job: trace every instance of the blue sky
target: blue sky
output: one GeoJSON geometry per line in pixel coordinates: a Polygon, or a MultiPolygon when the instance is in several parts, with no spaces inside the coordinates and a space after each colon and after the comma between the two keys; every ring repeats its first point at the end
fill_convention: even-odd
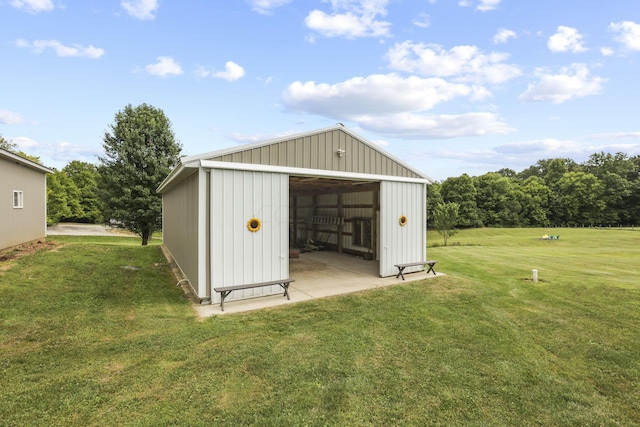
{"type": "Polygon", "coordinates": [[[507,167],[519,171],[545,158],[568,157],[580,162],[597,151],[640,154],[640,2],[631,0],[349,0],[0,0],[0,133],[27,153],[40,156],[46,166],[61,168],[73,159],[95,163],[102,150],[102,139],[117,112],[129,104],[148,103],[165,111],[186,156],[335,125],[338,121],[438,181],[465,173],[477,175],[507,167]]]}

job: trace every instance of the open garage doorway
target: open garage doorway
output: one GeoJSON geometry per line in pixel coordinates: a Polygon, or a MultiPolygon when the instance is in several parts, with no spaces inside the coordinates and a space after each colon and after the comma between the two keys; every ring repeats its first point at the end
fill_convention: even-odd
{"type": "Polygon", "coordinates": [[[378,261],[379,235],[380,181],[364,181],[304,176],[289,176],[289,224],[290,246],[294,252],[298,251],[303,254],[318,251],[328,251],[360,257],[365,260],[378,261]]]}

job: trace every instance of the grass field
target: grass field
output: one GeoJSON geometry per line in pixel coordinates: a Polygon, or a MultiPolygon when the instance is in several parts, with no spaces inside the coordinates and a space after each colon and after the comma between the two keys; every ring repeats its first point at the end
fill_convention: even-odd
{"type": "Polygon", "coordinates": [[[484,229],[462,231],[452,237],[447,247],[436,246],[443,239],[430,233],[428,255],[447,276],[360,293],[199,321],[173,279],[157,244],[141,248],[139,239],[58,237],[56,248],[0,262],[0,425],[50,426],[129,425],[320,425],[486,425],[631,426],[640,424],[640,231],[580,229],[484,229]],[[558,241],[539,240],[540,235],[553,232],[562,236],[558,241]],[[540,282],[531,281],[532,269],[538,269],[540,282]]]}

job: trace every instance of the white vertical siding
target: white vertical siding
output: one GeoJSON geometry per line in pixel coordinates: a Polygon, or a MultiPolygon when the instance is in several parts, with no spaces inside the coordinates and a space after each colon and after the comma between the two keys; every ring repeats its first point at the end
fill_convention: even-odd
{"type": "MultiPolygon", "coordinates": [[[[426,256],[426,197],[424,184],[382,181],[381,185],[380,220],[380,275],[384,277],[398,274],[394,264],[424,261],[426,256]],[[407,218],[406,226],[400,226],[399,219],[404,214],[407,218]]],[[[407,272],[418,271],[421,267],[415,267],[404,270],[407,272]]]]}
{"type": "Polygon", "coordinates": [[[197,205],[191,208],[197,208],[198,215],[197,234],[197,248],[198,278],[198,296],[202,298],[211,298],[211,292],[208,288],[207,273],[208,271],[206,262],[208,253],[207,248],[208,240],[207,238],[208,226],[207,222],[208,218],[207,212],[208,204],[208,196],[207,192],[208,188],[207,182],[208,176],[208,172],[201,168],[198,171],[198,186],[197,190],[198,194],[197,205]]]}
{"type": "MultiPolygon", "coordinates": [[[[213,169],[210,176],[210,217],[211,247],[210,251],[211,273],[211,287],[236,285],[283,279],[289,276],[288,240],[289,228],[289,179],[287,174],[213,169]],[[247,222],[252,218],[258,218],[262,224],[259,232],[248,231],[247,222]]],[[[283,291],[279,285],[259,288],[233,292],[227,300],[250,298],[255,296],[275,294],[283,291]]],[[[219,302],[219,294],[212,292],[214,302],[219,302]]]]}

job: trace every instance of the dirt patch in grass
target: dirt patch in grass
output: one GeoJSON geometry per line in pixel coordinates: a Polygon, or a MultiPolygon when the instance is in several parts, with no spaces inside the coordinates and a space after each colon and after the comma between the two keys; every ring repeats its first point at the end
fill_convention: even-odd
{"type": "Polygon", "coordinates": [[[43,250],[55,250],[59,245],[59,243],[54,241],[39,240],[37,241],[29,242],[5,250],[0,252],[0,262],[14,260],[24,256],[30,255],[43,250]]]}

